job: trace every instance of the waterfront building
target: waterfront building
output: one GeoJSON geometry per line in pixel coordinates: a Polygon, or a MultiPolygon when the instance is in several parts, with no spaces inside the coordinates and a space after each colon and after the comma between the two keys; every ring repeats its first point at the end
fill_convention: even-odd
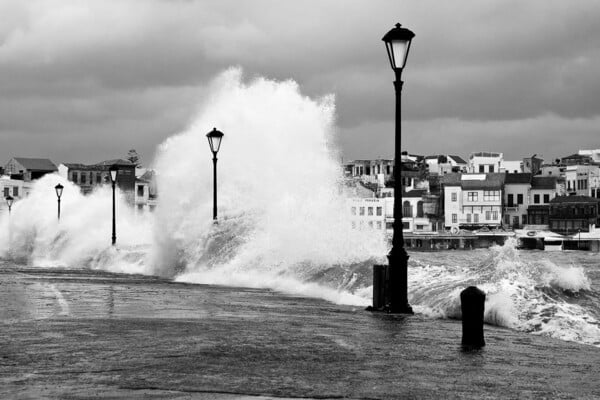
{"type": "Polygon", "coordinates": [[[73,163],[64,163],[59,165],[58,171],[59,175],[80,187],[81,191],[85,194],[92,192],[97,186],[110,183],[109,172],[109,168],[114,165],[119,168],[117,183],[118,187],[124,194],[128,203],[134,204],[135,175],[135,165],[127,160],[118,159],[104,161],[96,164],[89,165],[73,163]]]}
{"type": "Polygon", "coordinates": [[[509,173],[505,175],[504,188],[504,226],[514,229],[521,228],[527,224],[528,218],[529,196],[531,187],[532,175],[529,173],[509,173]]]}
{"type": "Polygon", "coordinates": [[[138,175],[136,170],[135,190],[134,199],[134,203],[137,211],[141,212],[146,211],[154,211],[157,204],[157,191],[155,175],[154,171],[148,170],[138,171],[140,172],[144,172],[138,175]]]}
{"type": "Polygon", "coordinates": [[[527,209],[527,219],[528,225],[534,225],[539,226],[539,229],[548,229],[550,217],[550,206],[551,202],[554,198],[565,194],[563,179],[555,176],[534,176],[531,181],[531,187],[529,193],[529,205],[527,209]]]}
{"type": "Polygon", "coordinates": [[[483,227],[493,228],[502,226],[502,193],[504,184],[505,174],[497,173],[489,173],[487,174],[448,174],[441,178],[441,183],[444,189],[444,220],[445,228],[452,231],[460,229],[477,229],[483,227]]]}
{"type": "Polygon", "coordinates": [[[431,221],[429,217],[426,213],[425,205],[426,197],[428,194],[427,190],[413,190],[408,192],[403,193],[402,198],[403,202],[402,207],[402,215],[403,231],[419,233],[432,232],[438,231],[435,222],[431,221]]]}
{"type": "Polygon", "coordinates": [[[16,157],[9,160],[9,161],[4,168],[4,173],[14,179],[22,180],[27,182],[38,179],[47,174],[57,172],[57,167],[51,160],[42,158],[32,158],[16,157]]]}
{"type": "Polygon", "coordinates": [[[491,152],[475,152],[470,154],[469,158],[468,167],[468,173],[495,173],[499,172],[503,161],[503,153],[491,152]]]}
{"type": "Polygon", "coordinates": [[[572,235],[579,232],[588,232],[593,231],[598,224],[600,216],[599,214],[600,200],[586,196],[576,196],[558,196],[551,200],[550,205],[549,226],[551,231],[564,235],[572,235]]]}
{"type": "Polygon", "coordinates": [[[2,213],[9,210],[5,200],[4,199],[9,196],[13,197],[14,201],[17,202],[21,199],[28,196],[31,190],[32,182],[27,182],[21,179],[13,179],[7,175],[0,175],[0,193],[2,193],[2,198],[0,201],[0,209],[2,213]]]}

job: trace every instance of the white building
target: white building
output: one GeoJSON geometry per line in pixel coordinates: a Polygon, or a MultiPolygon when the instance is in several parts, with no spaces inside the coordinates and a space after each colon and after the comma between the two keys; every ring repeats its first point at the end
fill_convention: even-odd
{"type": "Polygon", "coordinates": [[[17,202],[21,199],[29,195],[31,188],[32,183],[23,181],[24,180],[11,179],[10,176],[2,175],[0,178],[0,191],[2,194],[2,200],[0,200],[0,212],[8,211],[8,207],[6,201],[5,202],[6,197],[10,196],[14,199],[13,202],[17,202]]]}
{"type": "Polygon", "coordinates": [[[516,229],[521,228],[528,223],[529,194],[530,195],[532,175],[529,173],[510,173],[505,175],[504,190],[504,225],[516,229]]]}
{"type": "Polygon", "coordinates": [[[476,152],[470,154],[468,165],[468,173],[495,173],[499,172],[503,162],[503,153],[489,152],[476,152]]]}
{"type": "Polygon", "coordinates": [[[500,172],[510,173],[514,173],[514,174],[523,172],[523,162],[519,160],[515,161],[513,161],[503,160],[500,168],[500,172]]]}
{"type": "Polygon", "coordinates": [[[600,149],[595,149],[593,150],[579,150],[578,153],[579,155],[583,155],[590,156],[595,163],[600,163],[600,149]]]}
{"type": "Polygon", "coordinates": [[[592,196],[592,189],[597,189],[597,177],[600,176],[600,168],[595,165],[568,165],[565,170],[566,188],[569,195],[592,196]]]}
{"type": "Polygon", "coordinates": [[[502,193],[505,174],[454,174],[443,177],[441,182],[444,188],[444,194],[445,228],[450,230],[465,228],[474,229],[485,226],[491,227],[502,226],[502,193]]]}
{"type": "Polygon", "coordinates": [[[348,200],[347,205],[351,218],[352,229],[369,229],[386,230],[386,210],[390,203],[393,217],[393,198],[353,198],[348,200]]]}

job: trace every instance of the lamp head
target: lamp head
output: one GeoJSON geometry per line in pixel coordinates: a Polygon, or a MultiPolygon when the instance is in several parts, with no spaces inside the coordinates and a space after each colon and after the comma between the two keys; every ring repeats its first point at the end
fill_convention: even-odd
{"type": "Polygon", "coordinates": [[[393,70],[402,70],[405,66],[411,42],[415,35],[413,32],[406,28],[402,28],[398,22],[395,27],[385,34],[382,39],[385,43],[389,59],[393,70]]]}
{"type": "Polygon", "coordinates": [[[111,183],[115,183],[117,181],[118,173],[118,167],[115,165],[113,165],[109,168],[109,172],[111,183]]]}
{"type": "Polygon", "coordinates": [[[215,154],[218,152],[220,147],[221,141],[224,135],[223,133],[219,131],[215,128],[213,128],[213,130],[209,132],[206,136],[208,139],[209,144],[212,152],[215,154]]]}
{"type": "Polygon", "coordinates": [[[61,198],[62,194],[64,188],[63,185],[59,183],[55,187],[56,194],[59,200],[61,198]]]}

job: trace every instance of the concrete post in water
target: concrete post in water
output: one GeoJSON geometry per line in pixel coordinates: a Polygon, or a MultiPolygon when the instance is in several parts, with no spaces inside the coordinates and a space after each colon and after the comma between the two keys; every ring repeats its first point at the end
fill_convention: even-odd
{"type": "Polygon", "coordinates": [[[479,348],[485,346],[484,336],[483,332],[485,293],[481,290],[474,286],[470,286],[461,292],[460,294],[462,317],[462,346],[469,348],[479,348]]]}

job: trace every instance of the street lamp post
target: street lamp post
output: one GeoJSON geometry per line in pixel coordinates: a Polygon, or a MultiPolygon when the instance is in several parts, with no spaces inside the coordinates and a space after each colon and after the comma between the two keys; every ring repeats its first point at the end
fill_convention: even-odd
{"type": "Polygon", "coordinates": [[[112,186],[112,245],[114,246],[116,243],[116,222],[115,201],[115,188],[117,180],[118,174],[118,168],[116,165],[112,165],[109,169],[109,173],[112,186]]]}
{"type": "Polygon", "coordinates": [[[216,224],[217,218],[217,153],[219,150],[222,139],[224,134],[213,127],[213,130],[206,135],[213,155],[213,219],[216,224]]]}
{"type": "Polygon", "coordinates": [[[388,312],[412,314],[413,310],[408,302],[407,291],[407,277],[408,255],[404,247],[402,215],[401,137],[401,94],[403,83],[401,77],[407,58],[412,40],[416,34],[398,24],[386,34],[383,38],[391,66],[395,74],[395,80],[394,84],[396,97],[395,116],[395,149],[394,156],[395,160],[394,177],[394,205],[393,214],[394,218],[392,248],[388,256],[389,263],[387,276],[389,293],[388,300],[388,312]]]}
{"type": "Polygon", "coordinates": [[[12,206],[13,204],[14,198],[10,195],[5,198],[8,208],[9,214],[10,216],[12,206]]]}
{"type": "Polygon", "coordinates": [[[60,216],[61,208],[60,209],[61,202],[61,198],[64,186],[60,184],[60,183],[55,186],[56,196],[57,194],[58,210],[58,220],[60,220],[60,216]]]}

